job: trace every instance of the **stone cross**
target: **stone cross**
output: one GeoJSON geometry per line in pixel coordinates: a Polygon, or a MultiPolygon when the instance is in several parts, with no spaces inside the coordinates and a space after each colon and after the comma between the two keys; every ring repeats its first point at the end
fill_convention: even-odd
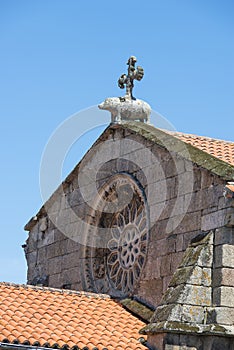
{"type": "Polygon", "coordinates": [[[137,60],[135,56],[131,56],[128,60],[127,64],[128,66],[128,74],[122,74],[118,81],[118,85],[122,90],[126,84],[126,95],[121,99],[126,100],[135,100],[135,99],[132,94],[132,92],[134,85],[134,79],[138,80],[139,81],[143,78],[144,74],[144,70],[141,66],[137,66],[135,69],[135,64],[137,60]]]}

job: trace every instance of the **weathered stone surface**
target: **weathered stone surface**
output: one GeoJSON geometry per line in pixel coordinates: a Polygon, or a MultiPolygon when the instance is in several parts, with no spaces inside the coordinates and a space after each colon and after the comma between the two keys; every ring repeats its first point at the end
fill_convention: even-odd
{"type": "Polygon", "coordinates": [[[194,284],[206,286],[211,286],[212,278],[212,270],[209,268],[204,268],[206,267],[201,268],[197,266],[198,267],[195,267],[193,275],[191,277],[188,282],[192,284],[194,284]]]}
{"type": "Polygon", "coordinates": [[[152,335],[148,336],[150,347],[151,345],[152,349],[167,350],[226,350],[233,350],[233,338],[229,337],[210,335],[204,335],[200,334],[194,335],[190,334],[181,334],[178,339],[178,335],[174,333],[162,333],[164,340],[161,340],[162,347],[159,347],[158,344],[157,337],[160,334],[152,335]],[[158,345],[154,348],[154,344],[158,345]]]}
{"type": "Polygon", "coordinates": [[[225,219],[225,226],[230,227],[234,227],[234,209],[232,208],[228,208],[227,211],[225,219]]]}
{"type": "Polygon", "coordinates": [[[184,239],[184,235],[182,234],[178,234],[176,238],[176,251],[178,256],[178,260],[177,258],[176,260],[181,262],[182,258],[182,251],[184,250],[183,247],[184,239]]]}
{"type": "Polygon", "coordinates": [[[153,336],[150,335],[147,337],[149,345],[150,344],[152,344],[152,349],[154,350],[158,349],[156,350],[164,350],[164,341],[165,335],[161,333],[162,334],[158,333],[160,334],[156,334],[153,336]]]}
{"type": "MultiPolygon", "coordinates": [[[[203,341],[198,334],[217,332],[221,335],[226,331],[218,323],[231,326],[233,321],[231,298],[234,290],[225,290],[233,281],[233,270],[226,268],[232,265],[233,248],[226,248],[234,244],[233,212],[229,209],[232,205],[223,198],[224,179],[217,176],[226,172],[229,177],[231,169],[223,167],[220,171],[215,166],[222,164],[215,159],[189,146],[185,151],[183,142],[178,142],[161,131],[151,127],[141,128],[133,123],[133,127],[121,126],[109,129],[96,145],[102,146],[107,141],[108,147],[94,147],[85,157],[83,162],[63,184],[54,197],[50,201],[48,227],[39,230],[40,215],[30,223],[30,235],[26,249],[29,266],[28,280],[49,274],[49,286],[82,289],[81,281],[84,277],[82,273],[84,257],[91,258],[88,252],[78,243],[69,238],[78,239],[84,233],[83,226],[78,227],[78,219],[90,220],[99,213],[91,213],[86,201],[93,201],[94,197],[91,187],[100,188],[113,174],[126,173],[135,179],[144,192],[150,211],[151,226],[147,259],[139,281],[133,295],[158,308],[157,321],[166,321],[150,329],[160,333],[154,343],[157,349],[165,350],[167,345],[174,349],[220,350],[218,341],[212,336],[212,341],[203,341]],[[215,229],[215,261],[213,261],[213,242],[203,241],[188,246],[191,240],[202,230],[215,229]],[[166,342],[167,336],[164,331],[174,335],[175,344],[166,342]],[[87,196],[86,200],[79,188],[78,177],[79,171],[82,178],[82,190],[87,196]],[[179,265],[180,267],[171,282],[172,275],[179,265]],[[100,168],[100,158],[107,159],[100,168]],[[217,305],[216,309],[212,304],[212,295],[217,305]],[[213,174],[206,169],[216,169],[213,174]],[[211,273],[214,264],[217,269],[211,273]],[[175,323],[167,324],[168,319],[175,323]],[[90,166],[91,172],[85,172],[90,166]],[[189,158],[198,163],[193,164],[189,158]],[[212,291],[211,284],[216,288],[212,291]],[[92,177],[95,172],[96,178],[92,177]]],[[[46,212],[41,212],[41,217],[45,216],[46,212]]]]}
{"type": "MultiPolygon", "coordinates": [[[[181,321],[183,322],[197,324],[203,324],[204,322],[205,315],[205,311],[204,307],[200,306],[182,305],[181,310],[181,321]]],[[[178,321],[178,318],[177,319],[178,321]]]]}
{"type": "Polygon", "coordinates": [[[160,256],[168,254],[168,247],[167,243],[168,243],[166,238],[158,240],[156,246],[155,245],[152,241],[152,243],[150,243],[150,247],[153,249],[151,250],[155,252],[153,253],[157,255],[155,256],[160,256]]]}
{"type": "Polygon", "coordinates": [[[187,171],[178,175],[179,179],[178,180],[180,184],[180,187],[178,188],[179,194],[180,196],[191,193],[194,191],[194,187],[195,181],[194,183],[195,177],[194,171],[187,171]]]}
{"type": "Polygon", "coordinates": [[[60,288],[62,287],[61,274],[59,273],[57,274],[51,274],[49,277],[49,285],[53,286],[53,288],[60,288]]]}
{"type": "Polygon", "coordinates": [[[162,280],[160,277],[159,279],[155,279],[150,281],[141,281],[139,290],[136,293],[136,295],[144,300],[146,300],[152,305],[158,305],[160,301],[162,295],[163,285],[162,280]]]}
{"type": "Polygon", "coordinates": [[[198,286],[190,285],[186,285],[183,291],[183,294],[176,300],[180,303],[183,303],[191,305],[211,306],[211,289],[210,287],[198,286]]]}
{"type": "Polygon", "coordinates": [[[181,320],[181,315],[182,305],[178,304],[177,305],[173,304],[168,304],[170,305],[165,305],[159,306],[158,305],[157,310],[151,319],[151,323],[154,323],[159,321],[176,320],[181,320]]]}
{"type": "Polygon", "coordinates": [[[163,279],[163,294],[165,293],[168,288],[169,285],[173,275],[171,274],[172,275],[164,276],[163,279]]]}
{"type": "Polygon", "coordinates": [[[187,250],[181,263],[181,266],[192,266],[197,265],[203,267],[211,267],[212,265],[213,254],[212,251],[212,246],[207,245],[203,246],[204,245],[199,245],[196,247],[189,247],[187,250]]]}
{"type": "Polygon", "coordinates": [[[62,270],[61,279],[63,282],[63,284],[73,284],[79,282],[81,286],[81,272],[78,266],[76,267],[70,268],[65,270],[65,269],[62,270]]]}
{"type": "Polygon", "coordinates": [[[210,172],[205,169],[203,169],[201,173],[201,188],[204,189],[202,188],[207,188],[213,185],[214,183],[214,179],[215,175],[214,174],[210,174],[210,172]]]}
{"type": "Polygon", "coordinates": [[[125,101],[121,101],[120,98],[116,97],[111,97],[104,99],[106,100],[97,106],[101,109],[107,110],[111,112],[111,119],[112,123],[121,123],[121,121],[137,120],[144,121],[149,124],[149,118],[151,111],[151,109],[149,105],[145,102],[141,100],[137,99],[125,99],[125,101]]]}
{"type": "Polygon", "coordinates": [[[71,193],[69,193],[67,197],[67,201],[70,207],[75,207],[73,206],[79,205],[84,202],[84,199],[81,193],[79,188],[75,188],[71,193]]]}
{"type": "Polygon", "coordinates": [[[207,321],[207,308],[211,306],[212,302],[211,274],[211,270],[213,251],[213,233],[201,234],[193,240],[193,242],[187,250],[179,268],[176,271],[169,285],[169,287],[165,293],[160,304],[151,320],[151,325],[146,327],[147,332],[151,332],[151,328],[158,331],[168,327],[168,323],[173,322],[179,323],[178,327],[182,328],[183,323],[189,327],[189,332],[194,332],[193,327],[199,325],[204,325],[207,321]]]}
{"type": "Polygon", "coordinates": [[[221,306],[234,307],[234,287],[226,286],[222,286],[220,287],[214,288],[213,295],[214,304],[218,306],[221,306]]]}
{"type": "Polygon", "coordinates": [[[67,253],[66,248],[66,244],[65,246],[64,241],[58,241],[54,243],[47,246],[47,259],[49,259],[55,257],[62,256],[67,253]]]}
{"type": "Polygon", "coordinates": [[[222,228],[216,229],[215,232],[215,239],[214,241],[215,245],[226,244],[234,244],[234,230],[233,228],[223,227],[222,228]]]}
{"type": "MultiPolygon", "coordinates": [[[[158,212],[158,216],[160,219],[161,220],[170,218],[173,212],[173,215],[178,215],[183,214],[185,213],[184,208],[184,196],[182,196],[180,197],[172,198],[172,199],[153,204],[150,207],[151,210],[154,211],[158,212]]],[[[157,199],[158,200],[159,200],[158,196],[157,199]]]]}
{"type": "Polygon", "coordinates": [[[38,227],[38,223],[36,224],[35,225],[30,233],[30,235],[27,240],[26,243],[27,244],[26,249],[25,247],[26,252],[31,252],[36,250],[37,248],[38,234],[39,230],[38,227]]]}
{"type": "Polygon", "coordinates": [[[55,257],[48,260],[48,270],[49,276],[53,274],[56,274],[61,272],[62,268],[62,258],[58,256],[59,257],[55,257]]]}
{"type": "Polygon", "coordinates": [[[166,344],[165,346],[165,350],[197,350],[197,348],[195,347],[190,347],[183,345],[179,346],[181,345],[172,345],[166,344]]]}
{"type": "Polygon", "coordinates": [[[171,254],[168,254],[170,255],[163,256],[161,260],[161,264],[160,273],[161,276],[167,276],[171,274],[171,254]]]}
{"type": "Polygon", "coordinates": [[[224,244],[216,247],[215,248],[215,267],[229,267],[234,268],[234,245],[224,244]]]}
{"type": "Polygon", "coordinates": [[[37,252],[35,251],[31,251],[33,252],[27,253],[27,262],[30,267],[32,267],[36,265],[37,261],[37,252]]]}
{"type": "Polygon", "coordinates": [[[213,285],[214,287],[221,286],[233,286],[234,288],[234,268],[218,268],[213,270],[213,285]]]}
{"type": "Polygon", "coordinates": [[[78,282],[71,284],[71,287],[67,289],[75,290],[79,290],[77,291],[83,290],[83,286],[81,282],[78,282]]]}
{"type": "Polygon", "coordinates": [[[37,259],[37,263],[40,264],[44,264],[46,260],[47,254],[47,248],[49,248],[45,246],[39,249],[38,250],[37,259]]]}
{"type": "Polygon", "coordinates": [[[171,233],[172,231],[174,234],[178,234],[192,231],[199,230],[201,226],[201,213],[198,211],[191,213],[173,216],[174,217],[170,217],[170,221],[169,219],[167,227],[167,232],[171,233]]]}
{"type": "Polygon", "coordinates": [[[146,265],[143,272],[143,276],[145,280],[156,279],[160,278],[161,257],[155,258],[155,256],[152,256],[148,255],[148,258],[146,262],[146,265]]]}
{"type": "Polygon", "coordinates": [[[218,211],[210,213],[206,215],[202,216],[201,226],[201,230],[203,231],[207,231],[221,227],[225,225],[226,221],[226,209],[223,209],[218,211]]]}
{"type": "Polygon", "coordinates": [[[228,325],[232,326],[234,323],[234,309],[229,307],[215,306],[217,307],[213,307],[210,311],[209,309],[208,322],[209,323],[216,323],[224,325],[228,325]]]}
{"type": "Polygon", "coordinates": [[[190,267],[185,267],[179,268],[173,278],[173,279],[170,284],[172,286],[176,286],[176,285],[188,283],[188,284],[202,286],[211,286],[211,269],[209,268],[204,268],[197,266],[188,266],[190,267]]]}
{"type": "Polygon", "coordinates": [[[66,244],[65,242],[66,246],[66,249],[68,254],[76,251],[76,252],[81,249],[81,245],[77,242],[75,242],[75,241],[71,239],[67,239],[66,244]]]}
{"type": "Polygon", "coordinates": [[[130,299],[131,298],[127,298],[120,301],[120,303],[127,309],[133,313],[138,315],[143,319],[149,322],[154,313],[153,309],[146,306],[136,300],[130,299]]]}
{"type": "Polygon", "coordinates": [[[53,231],[45,232],[39,232],[38,237],[38,242],[37,246],[38,248],[49,245],[50,244],[54,242],[54,231],[52,230],[53,231]]]}
{"type": "Polygon", "coordinates": [[[180,285],[176,287],[169,287],[163,298],[163,302],[166,303],[170,304],[177,303],[183,304],[184,303],[189,305],[193,305],[210,306],[211,304],[211,289],[210,287],[198,286],[190,285],[186,284],[184,287],[184,285],[180,285]]]}
{"type": "Polygon", "coordinates": [[[199,230],[191,231],[192,232],[187,232],[184,234],[183,235],[183,251],[187,251],[186,250],[190,245],[191,240],[195,237],[200,233],[200,228],[199,230]]]}
{"type": "Polygon", "coordinates": [[[173,277],[170,284],[171,287],[176,287],[176,286],[185,284],[188,280],[192,274],[193,272],[194,267],[192,266],[183,266],[185,267],[178,268],[173,277]]]}
{"type": "Polygon", "coordinates": [[[71,253],[63,255],[62,260],[62,269],[69,269],[71,266],[76,267],[80,265],[80,261],[79,256],[76,251],[71,253]]]}

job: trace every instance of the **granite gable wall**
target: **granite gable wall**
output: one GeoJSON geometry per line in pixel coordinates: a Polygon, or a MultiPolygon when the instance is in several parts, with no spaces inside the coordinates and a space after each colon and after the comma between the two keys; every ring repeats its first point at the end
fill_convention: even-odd
{"type": "MultiPolygon", "coordinates": [[[[223,192],[226,180],[204,167],[196,165],[193,161],[193,156],[189,159],[190,151],[183,143],[175,144],[174,148],[165,141],[165,133],[161,132],[157,143],[149,135],[151,131],[146,135],[140,134],[132,128],[117,126],[107,130],[62,185],[40,212],[35,219],[30,221],[26,227],[30,232],[25,250],[28,266],[28,284],[42,284],[57,288],[86,289],[94,288],[94,291],[111,293],[111,275],[105,271],[106,264],[102,262],[102,255],[106,257],[107,249],[86,249],[85,245],[88,232],[86,224],[96,225],[98,217],[92,207],[93,194],[90,190],[95,180],[95,188],[102,189],[114,176],[130,180],[146,200],[149,225],[149,234],[147,241],[146,258],[142,265],[137,282],[128,294],[133,295],[154,307],[158,305],[169,284],[174,273],[181,262],[185,251],[191,240],[203,231],[214,230],[221,230],[233,216],[233,209],[223,196],[223,192]],[[99,268],[93,267],[96,261],[100,261],[99,268]],[[89,174],[86,169],[93,169],[89,174]],[[82,182],[78,181],[81,174],[82,182]],[[91,275],[87,269],[92,269],[91,275]]],[[[221,264],[217,274],[217,279],[222,279],[223,268],[221,264]]],[[[137,257],[133,256],[134,264],[137,257]]],[[[221,295],[220,289],[217,295],[221,295]]]]}

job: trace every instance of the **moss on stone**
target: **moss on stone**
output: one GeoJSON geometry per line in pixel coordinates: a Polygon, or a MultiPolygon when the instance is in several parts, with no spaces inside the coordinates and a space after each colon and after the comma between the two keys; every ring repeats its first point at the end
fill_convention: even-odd
{"type": "Polygon", "coordinates": [[[154,310],[145,305],[140,302],[139,301],[128,298],[121,300],[120,302],[125,308],[133,313],[133,314],[138,316],[144,320],[148,322],[149,322],[152,317],[154,313],[154,310]]]}
{"type": "Polygon", "coordinates": [[[192,274],[194,267],[192,266],[188,266],[190,267],[184,267],[178,268],[178,269],[175,273],[171,281],[170,280],[170,285],[171,287],[175,287],[181,284],[185,284],[189,278],[192,274]]]}
{"type": "Polygon", "coordinates": [[[168,320],[171,314],[172,313],[174,308],[180,305],[171,304],[170,305],[166,305],[160,306],[158,307],[155,313],[151,319],[151,321],[152,323],[166,321],[168,320]]]}
{"type": "Polygon", "coordinates": [[[161,305],[165,304],[169,304],[178,303],[178,301],[181,295],[183,294],[184,284],[182,284],[173,288],[175,287],[169,287],[164,295],[162,300],[161,305]]]}
{"type": "Polygon", "coordinates": [[[227,328],[224,326],[219,325],[215,324],[205,325],[196,325],[188,323],[183,322],[171,321],[168,321],[164,322],[158,322],[152,323],[146,326],[142,329],[140,330],[140,334],[144,334],[151,335],[159,333],[167,333],[188,334],[192,334],[196,335],[198,334],[202,335],[206,335],[229,336],[233,336],[233,332],[232,332],[227,328]]]}
{"type": "Polygon", "coordinates": [[[202,232],[200,233],[191,240],[191,242],[190,246],[193,246],[194,247],[202,244],[209,243],[211,237],[211,233],[213,232],[210,231],[208,232],[202,232]]]}
{"type": "MultiPolygon", "coordinates": [[[[183,158],[193,162],[219,176],[224,180],[231,181],[234,179],[234,166],[231,165],[197,148],[164,131],[147,124],[139,122],[125,122],[121,124],[110,124],[96,141],[83,158],[75,167],[63,182],[59,186],[56,190],[42,207],[34,218],[43,216],[45,209],[43,208],[50,208],[51,204],[59,193],[63,193],[77,175],[81,162],[88,157],[93,156],[93,150],[98,144],[107,140],[110,136],[113,137],[114,133],[123,130],[123,138],[127,131],[134,135],[140,135],[145,139],[166,149],[174,154],[176,153],[183,158]]],[[[25,230],[30,231],[38,220],[31,219],[25,226],[25,230]]]]}
{"type": "Polygon", "coordinates": [[[174,136],[152,126],[143,123],[135,122],[128,122],[120,125],[119,127],[128,128],[143,136],[143,137],[168,149],[169,151],[178,153],[182,157],[191,161],[199,165],[221,177],[225,180],[234,180],[234,166],[231,165],[187,143],[182,141],[174,136]]]}
{"type": "Polygon", "coordinates": [[[184,256],[180,265],[180,267],[190,266],[194,266],[198,261],[200,254],[201,256],[202,249],[205,247],[202,245],[200,245],[196,247],[189,247],[186,251],[184,256]]]}
{"type": "Polygon", "coordinates": [[[194,334],[198,333],[200,329],[199,326],[191,325],[191,324],[174,321],[167,321],[165,322],[160,322],[152,323],[146,326],[141,330],[140,331],[141,334],[151,334],[172,332],[175,333],[182,333],[180,334],[186,333],[190,333],[194,334]]]}

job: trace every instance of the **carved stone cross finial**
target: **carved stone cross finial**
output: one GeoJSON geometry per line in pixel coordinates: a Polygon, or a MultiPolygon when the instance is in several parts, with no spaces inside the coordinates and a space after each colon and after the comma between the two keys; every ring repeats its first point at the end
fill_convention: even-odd
{"type": "Polygon", "coordinates": [[[137,61],[136,57],[135,56],[131,56],[128,60],[127,64],[128,66],[128,74],[122,74],[118,81],[118,86],[123,89],[126,84],[126,94],[124,98],[123,99],[131,100],[135,100],[135,99],[132,94],[132,92],[134,85],[134,79],[138,80],[139,81],[143,78],[144,74],[144,71],[142,67],[141,66],[137,66],[135,69],[135,64],[137,61]]]}
{"type": "Polygon", "coordinates": [[[118,86],[123,89],[126,85],[126,93],[124,97],[111,97],[104,99],[106,100],[97,106],[101,109],[111,111],[111,123],[120,123],[123,121],[137,121],[144,122],[150,124],[150,119],[151,107],[144,101],[133,97],[132,92],[134,85],[134,79],[139,81],[144,77],[144,72],[143,68],[139,66],[135,67],[137,60],[135,56],[131,56],[128,60],[127,64],[128,66],[128,74],[122,74],[118,81],[118,86]]]}

